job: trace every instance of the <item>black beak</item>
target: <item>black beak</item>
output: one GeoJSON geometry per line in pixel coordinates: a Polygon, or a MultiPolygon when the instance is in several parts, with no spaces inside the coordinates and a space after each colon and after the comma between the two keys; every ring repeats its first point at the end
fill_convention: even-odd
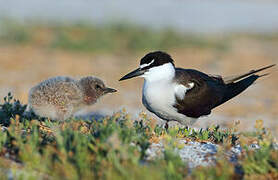
{"type": "Polygon", "coordinates": [[[117,92],[117,90],[112,88],[105,88],[104,91],[106,93],[112,93],[117,92]]]}
{"type": "Polygon", "coordinates": [[[128,79],[139,76],[145,73],[146,70],[141,70],[143,69],[139,68],[129,73],[122,77],[119,81],[125,80],[128,79]]]}

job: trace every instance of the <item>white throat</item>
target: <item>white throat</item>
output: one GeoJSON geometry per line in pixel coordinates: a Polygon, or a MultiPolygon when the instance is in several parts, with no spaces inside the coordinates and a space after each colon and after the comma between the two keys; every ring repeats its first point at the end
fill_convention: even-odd
{"type": "Polygon", "coordinates": [[[150,82],[157,82],[161,81],[168,82],[172,80],[174,78],[175,74],[175,68],[172,63],[165,63],[167,64],[163,64],[163,65],[151,68],[141,76],[144,77],[145,81],[150,82]]]}

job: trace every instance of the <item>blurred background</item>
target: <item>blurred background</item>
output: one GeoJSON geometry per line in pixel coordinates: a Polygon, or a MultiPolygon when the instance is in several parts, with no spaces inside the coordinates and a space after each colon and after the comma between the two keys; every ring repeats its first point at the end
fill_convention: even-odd
{"type": "MultiPolygon", "coordinates": [[[[211,74],[220,74],[224,76],[233,75],[278,62],[278,2],[269,0],[212,0],[208,1],[194,0],[164,0],[156,1],[104,0],[100,1],[94,0],[30,0],[26,1],[18,0],[0,0],[0,102],[10,91],[18,99],[27,104],[28,91],[31,87],[43,80],[58,75],[66,75],[78,78],[89,75],[97,76],[105,80],[107,85],[119,89],[116,94],[105,96],[95,105],[87,109],[87,113],[108,115],[125,108],[135,119],[141,111],[146,111],[141,102],[141,90],[144,81],[139,78],[118,83],[119,78],[138,66],[141,58],[150,51],[159,50],[167,51],[174,59],[177,67],[192,68],[211,74]]],[[[263,120],[266,126],[277,136],[278,128],[278,68],[269,69],[270,75],[259,80],[246,91],[234,99],[215,109],[211,115],[200,119],[193,127],[204,127],[218,123],[223,127],[231,126],[235,121],[240,121],[239,129],[243,131],[252,130],[257,120],[263,120]]],[[[161,122],[158,118],[147,112],[151,116],[161,122]]]]}

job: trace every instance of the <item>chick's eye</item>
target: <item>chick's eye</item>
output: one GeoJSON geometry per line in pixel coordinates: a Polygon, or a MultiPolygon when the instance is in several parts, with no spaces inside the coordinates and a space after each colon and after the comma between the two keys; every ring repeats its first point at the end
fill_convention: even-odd
{"type": "Polygon", "coordinates": [[[96,85],[95,88],[97,89],[101,89],[101,86],[100,85],[96,85]]]}

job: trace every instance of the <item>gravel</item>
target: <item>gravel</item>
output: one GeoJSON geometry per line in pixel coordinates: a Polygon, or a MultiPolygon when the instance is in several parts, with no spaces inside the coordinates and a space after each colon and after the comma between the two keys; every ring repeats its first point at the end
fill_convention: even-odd
{"type": "MultiPolygon", "coordinates": [[[[221,145],[216,144],[209,142],[202,142],[190,141],[182,139],[178,139],[177,142],[178,146],[174,150],[180,157],[183,162],[187,163],[187,164],[190,169],[194,168],[198,166],[210,166],[215,165],[217,157],[217,153],[219,150],[221,145]]],[[[165,148],[165,144],[162,140],[158,143],[152,143],[146,152],[147,156],[147,160],[151,160],[157,158],[162,158],[164,154],[165,148]]],[[[239,145],[235,145],[225,152],[223,153],[224,157],[228,159],[231,163],[237,164],[239,155],[243,154],[242,153],[242,147],[239,145]]],[[[255,150],[260,148],[261,147],[257,144],[251,144],[249,147],[250,150],[255,150]]],[[[278,147],[277,143],[274,146],[278,147]]]]}

